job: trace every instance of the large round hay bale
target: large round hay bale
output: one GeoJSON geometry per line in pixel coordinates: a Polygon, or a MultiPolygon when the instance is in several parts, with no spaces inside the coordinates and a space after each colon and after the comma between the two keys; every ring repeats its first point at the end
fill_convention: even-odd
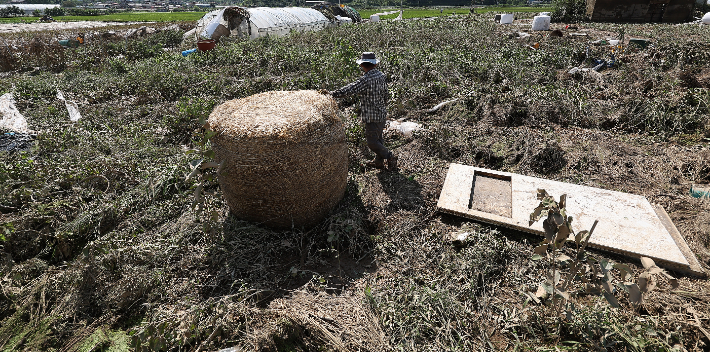
{"type": "Polygon", "coordinates": [[[274,227],[310,227],[322,220],[339,201],[344,194],[347,182],[348,153],[342,121],[339,117],[336,103],[331,97],[310,91],[273,91],[225,102],[214,109],[209,118],[209,126],[217,134],[211,139],[217,163],[224,161],[219,179],[224,196],[233,214],[240,218],[274,227]]]}

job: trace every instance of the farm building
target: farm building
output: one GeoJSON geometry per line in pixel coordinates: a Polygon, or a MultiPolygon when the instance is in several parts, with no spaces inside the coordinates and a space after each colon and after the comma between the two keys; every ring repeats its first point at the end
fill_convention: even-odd
{"type": "Polygon", "coordinates": [[[696,0],[587,0],[587,15],[592,21],[605,22],[684,22],[691,20],[694,6],[696,0]]]}
{"type": "MultiPolygon", "coordinates": [[[[210,12],[198,21],[196,32],[198,36],[207,38],[218,39],[223,36],[230,36],[247,37],[253,39],[266,36],[283,36],[288,34],[292,31],[317,31],[334,24],[320,12],[314,9],[293,7],[287,8],[269,8],[265,7],[251,8],[243,8],[234,6],[210,12]]],[[[194,31],[189,31],[186,36],[195,35],[194,31]]]]}

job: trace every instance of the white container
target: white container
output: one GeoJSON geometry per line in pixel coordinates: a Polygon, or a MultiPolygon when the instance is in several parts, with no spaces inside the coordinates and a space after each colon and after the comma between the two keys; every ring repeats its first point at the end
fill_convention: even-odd
{"type": "Polygon", "coordinates": [[[512,14],[502,14],[501,16],[500,23],[503,24],[512,24],[512,23],[514,19],[514,15],[512,14]]]}
{"type": "Polygon", "coordinates": [[[551,17],[546,15],[544,16],[535,16],[533,19],[532,26],[532,30],[535,31],[545,31],[549,30],[550,26],[551,17]]]}
{"type": "Polygon", "coordinates": [[[618,45],[620,41],[618,40],[609,40],[609,44],[612,46],[614,46],[618,45]]]}
{"type": "Polygon", "coordinates": [[[710,11],[703,16],[701,20],[703,24],[707,24],[710,25],[710,11]]]}
{"type": "Polygon", "coordinates": [[[380,20],[380,19],[379,15],[374,14],[370,16],[370,22],[379,22],[380,20]]]}

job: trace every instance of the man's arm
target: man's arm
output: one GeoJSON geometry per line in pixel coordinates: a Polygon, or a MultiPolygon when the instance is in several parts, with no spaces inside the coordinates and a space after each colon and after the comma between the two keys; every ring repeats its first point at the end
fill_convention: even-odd
{"type": "Polygon", "coordinates": [[[365,85],[366,80],[365,75],[357,80],[337,90],[330,92],[333,97],[338,98],[344,97],[360,93],[365,88],[366,84],[365,85]]]}

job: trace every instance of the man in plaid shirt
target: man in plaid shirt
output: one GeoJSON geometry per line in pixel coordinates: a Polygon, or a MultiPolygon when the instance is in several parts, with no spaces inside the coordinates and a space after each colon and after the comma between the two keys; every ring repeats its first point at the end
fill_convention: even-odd
{"type": "Polygon", "coordinates": [[[383,131],[386,124],[386,109],[389,96],[385,75],[375,68],[379,62],[373,52],[364,52],[356,62],[364,72],[363,76],[356,81],[330,93],[335,99],[358,94],[361,98],[361,119],[365,126],[366,141],[368,146],[376,155],[373,161],[367,162],[366,166],[381,169],[385,169],[385,160],[387,164],[387,169],[392,170],[397,169],[397,157],[384,146],[383,131]]]}

